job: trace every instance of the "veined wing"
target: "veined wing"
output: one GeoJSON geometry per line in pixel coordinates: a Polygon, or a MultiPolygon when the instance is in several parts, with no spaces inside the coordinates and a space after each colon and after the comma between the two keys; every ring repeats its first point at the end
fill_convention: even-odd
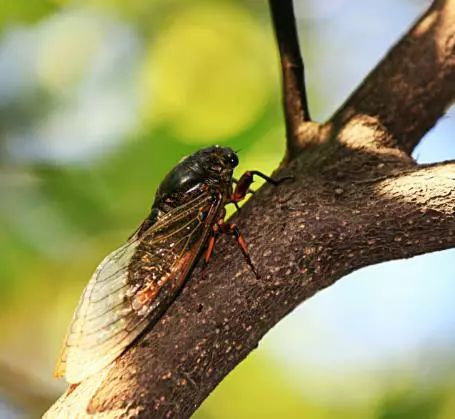
{"type": "Polygon", "coordinates": [[[65,376],[68,382],[77,383],[95,373],[115,360],[150,323],[158,319],[177,295],[207,238],[210,227],[219,213],[222,204],[221,199],[213,199],[208,193],[202,193],[196,198],[164,215],[139,238],[136,234],[125,244],[107,256],[97,268],[85,289],[75,312],[67,334],[61,356],[55,371],[56,377],[65,376]]]}

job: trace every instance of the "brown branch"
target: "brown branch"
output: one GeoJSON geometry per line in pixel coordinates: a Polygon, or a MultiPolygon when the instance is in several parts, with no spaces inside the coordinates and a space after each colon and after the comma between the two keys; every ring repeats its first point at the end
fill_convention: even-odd
{"type": "Polygon", "coordinates": [[[303,170],[304,161],[300,159],[293,163],[291,170],[298,175],[295,183],[274,188],[264,188],[244,208],[238,222],[250,240],[253,259],[260,268],[262,278],[258,281],[246,267],[233,244],[224,241],[204,281],[196,273],[181,295],[155,327],[105,374],[88,380],[61,398],[49,413],[48,417],[64,417],[87,409],[91,412],[115,412],[115,417],[188,417],[231,369],[256,347],[260,339],[274,324],[305,299],[357,268],[386,260],[402,258],[455,246],[455,162],[425,167],[409,167],[390,172],[385,180],[366,179],[363,183],[350,180],[351,166],[339,166],[339,170],[346,170],[344,183],[314,176],[303,170]]]}
{"type": "Polygon", "coordinates": [[[307,100],[304,73],[304,64],[301,56],[295,19],[292,0],[269,0],[273,24],[278,46],[280,57],[282,75],[283,97],[283,104],[285,116],[288,154],[290,158],[298,154],[302,147],[298,140],[302,126],[306,122],[310,121],[310,114],[307,100]]]}
{"type": "Polygon", "coordinates": [[[372,144],[378,146],[397,147],[410,154],[425,133],[431,129],[446,110],[455,101],[455,0],[437,0],[363,82],[331,120],[330,125],[344,128],[346,137],[356,137],[357,145],[367,146],[372,144]],[[356,130],[360,127],[365,133],[365,128],[369,129],[370,135],[351,135],[348,131],[356,130]]]}
{"type": "MultiPolygon", "coordinates": [[[[223,378],[255,347],[266,332],[298,304],[353,270],[375,263],[455,247],[455,162],[419,167],[401,150],[410,151],[417,138],[443,109],[453,85],[442,86],[452,80],[452,65],[444,52],[453,48],[453,39],[446,36],[449,29],[444,22],[452,22],[454,0],[436,3],[424,19],[399,43],[329,124],[316,130],[319,139],[283,167],[280,174],[291,173],[297,178],[294,183],[283,184],[276,189],[266,186],[247,203],[236,220],[249,241],[253,259],[260,271],[261,279],[256,279],[244,263],[233,243],[223,239],[203,281],[196,270],[181,294],[157,324],[153,327],[109,368],[66,392],[48,412],[47,417],[74,417],[88,413],[103,413],[113,417],[188,417],[223,378]],[[413,88],[425,89],[419,81],[419,73],[426,83],[431,85],[430,99],[412,92],[413,88]],[[416,56],[416,35],[423,43],[422,54],[427,54],[426,59],[416,56]],[[435,43],[446,48],[428,49],[430,33],[435,43]],[[417,98],[421,100],[417,110],[406,101],[417,98]],[[411,60],[423,70],[409,71],[411,60]],[[428,68],[441,72],[429,78],[428,68]],[[336,136],[340,141],[323,141],[336,136]],[[427,122],[416,120],[417,115],[427,122]]],[[[301,141],[314,139],[313,135],[300,131],[301,141]]]]}

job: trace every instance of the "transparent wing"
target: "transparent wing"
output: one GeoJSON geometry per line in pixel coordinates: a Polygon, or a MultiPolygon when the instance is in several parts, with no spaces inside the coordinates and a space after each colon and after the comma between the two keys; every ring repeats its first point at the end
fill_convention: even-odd
{"type": "Polygon", "coordinates": [[[174,298],[188,274],[206,238],[208,229],[217,213],[221,202],[215,202],[206,195],[202,195],[189,203],[165,215],[139,238],[136,234],[125,244],[107,256],[98,267],[92,276],[81,297],[69,328],[55,373],[56,377],[65,376],[68,382],[76,384],[111,363],[141,334],[150,322],[158,318],[174,298]],[[208,215],[202,222],[199,216],[202,208],[208,215]]]}
{"type": "MultiPolygon", "coordinates": [[[[139,243],[137,240],[132,240],[110,254],[102,261],[92,276],[81,297],[68,330],[60,358],[55,371],[56,377],[65,376],[69,383],[76,383],[97,371],[117,357],[122,349],[119,343],[129,335],[123,324],[132,320],[135,316],[128,301],[128,265],[139,243]],[[107,351],[105,347],[110,344],[111,350],[117,346],[117,350],[107,351]]],[[[133,335],[130,335],[129,340],[134,339],[133,335]]]]}

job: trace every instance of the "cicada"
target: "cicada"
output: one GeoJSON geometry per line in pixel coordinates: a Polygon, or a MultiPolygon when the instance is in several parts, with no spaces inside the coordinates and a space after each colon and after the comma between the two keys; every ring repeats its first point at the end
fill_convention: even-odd
{"type": "Polygon", "coordinates": [[[246,243],[236,225],[224,222],[225,206],[230,203],[236,204],[246,196],[255,174],[276,185],[280,183],[257,171],[246,172],[237,182],[233,177],[233,170],[238,164],[238,157],[231,148],[213,146],[198,151],[184,159],[168,173],[158,188],[150,214],[125,244],[111,253],[100,263],[83,292],[69,328],[55,372],[56,377],[64,376],[69,383],[78,383],[112,363],[147,327],[158,320],[176,297],[197,261],[205,251],[204,264],[208,263],[217,238],[223,233],[229,233],[235,237],[248,264],[257,276],[256,270],[249,256],[246,243]]]}

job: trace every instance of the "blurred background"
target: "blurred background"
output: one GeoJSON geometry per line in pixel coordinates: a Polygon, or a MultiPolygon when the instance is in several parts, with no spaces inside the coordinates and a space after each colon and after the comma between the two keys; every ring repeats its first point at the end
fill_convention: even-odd
{"type": "MultiPolygon", "coordinates": [[[[66,386],[51,376],[64,333],[83,287],[101,258],[124,241],[148,212],[159,180],[183,156],[203,146],[217,143],[241,149],[239,173],[247,167],[269,172],[278,165],[284,150],[284,128],[281,114],[278,65],[266,0],[2,0],[0,10],[0,418],[38,417],[66,386]]],[[[194,417],[199,419],[250,418],[418,418],[454,419],[455,413],[455,250],[400,261],[387,263],[358,271],[311,299],[273,329],[250,356],[208,398],[194,417]]],[[[309,88],[309,100],[313,117],[320,121],[327,119],[430,2],[423,0],[295,0],[309,88]]],[[[421,163],[455,158],[455,112],[453,108],[426,137],[414,154],[421,163]]]]}

